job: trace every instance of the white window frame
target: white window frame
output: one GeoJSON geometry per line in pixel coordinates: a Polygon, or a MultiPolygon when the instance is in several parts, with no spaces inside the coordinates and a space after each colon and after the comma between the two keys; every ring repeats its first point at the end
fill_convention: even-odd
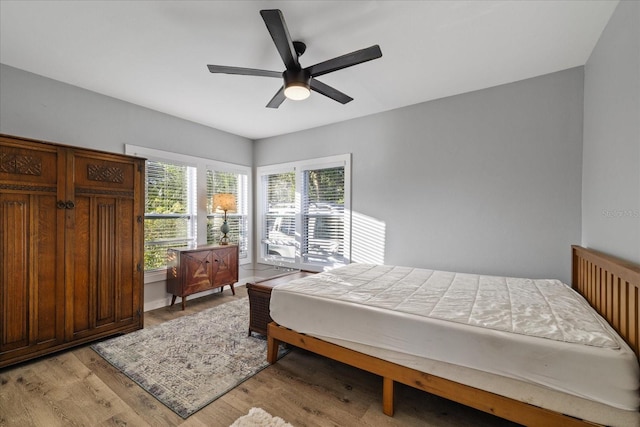
{"type": "Polygon", "coordinates": [[[316,264],[304,263],[298,250],[294,261],[288,261],[284,259],[275,260],[266,254],[266,246],[261,242],[265,232],[266,199],[267,195],[262,180],[265,175],[294,172],[296,189],[295,202],[296,243],[302,248],[302,196],[300,192],[303,187],[303,171],[308,170],[328,168],[343,166],[345,179],[344,186],[344,256],[348,265],[351,258],[351,232],[352,225],[351,202],[351,153],[339,155],[257,167],[256,171],[256,226],[257,258],[259,263],[289,268],[313,270],[317,271],[323,267],[316,264]]]}
{"type": "MultiPolygon", "coordinates": [[[[182,164],[196,168],[196,195],[197,201],[196,238],[197,244],[207,245],[207,179],[207,169],[247,175],[247,183],[253,182],[251,167],[211,159],[192,156],[160,150],[128,144],[125,144],[125,154],[141,157],[154,161],[182,164]]],[[[253,198],[251,185],[247,185],[247,193],[248,202],[247,225],[247,257],[239,260],[239,265],[252,264],[253,262],[252,203],[253,198]]],[[[166,279],[166,268],[145,273],[145,283],[161,281],[166,279]]]]}
{"type": "MultiPolygon", "coordinates": [[[[252,240],[251,236],[252,226],[252,200],[251,183],[252,181],[251,168],[208,159],[205,168],[205,178],[203,183],[205,194],[204,204],[211,202],[207,199],[206,174],[207,170],[218,172],[246,175],[247,192],[246,196],[247,216],[246,220],[247,234],[247,257],[238,259],[240,265],[248,264],[253,262],[251,256],[252,240]]],[[[207,243],[207,237],[206,232],[209,215],[205,215],[203,228],[205,233],[204,242],[207,243]]],[[[242,206],[243,202],[237,199],[237,207],[242,206]]],[[[235,212],[227,214],[233,216],[235,212]]],[[[201,205],[199,200],[199,206],[201,205]]]]}

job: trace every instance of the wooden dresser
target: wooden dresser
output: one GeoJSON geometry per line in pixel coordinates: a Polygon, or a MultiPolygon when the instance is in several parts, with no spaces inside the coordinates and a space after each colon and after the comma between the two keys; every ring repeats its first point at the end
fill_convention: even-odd
{"type": "Polygon", "coordinates": [[[234,285],[238,280],[238,245],[202,245],[168,249],[167,292],[173,295],[171,306],[175,303],[177,297],[182,297],[182,310],[185,309],[187,296],[204,291],[219,288],[223,289],[225,285],[230,285],[233,295],[235,295],[234,285]]]}
{"type": "Polygon", "coordinates": [[[145,182],[144,159],[4,135],[0,135],[0,318],[0,368],[19,362],[103,337],[135,330],[143,327],[143,225],[145,182]]]}

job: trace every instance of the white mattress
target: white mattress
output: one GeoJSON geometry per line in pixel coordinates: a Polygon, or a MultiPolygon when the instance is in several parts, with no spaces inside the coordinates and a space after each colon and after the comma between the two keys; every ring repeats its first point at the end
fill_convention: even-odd
{"type": "Polygon", "coordinates": [[[392,354],[431,360],[500,376],[564,393],[626,411],[635,411],[634,420],[640,405],[640,371],[635,354],[607,323],[588,304],[582,297],[565,284],[555,280],[534,280],[474,275],[392,266],[353,264],[341,268],[285,283],[273,289],[270,308],[271,316],[279,325],[358,349],[372,348],[392,354]]]}

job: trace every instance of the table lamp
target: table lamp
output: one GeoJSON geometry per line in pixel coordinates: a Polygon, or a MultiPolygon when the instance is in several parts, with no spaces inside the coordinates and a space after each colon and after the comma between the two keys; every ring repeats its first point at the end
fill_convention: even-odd
{"type": "Polygon", "coordinates": [[[227,222],[227,212],[229,211],[234,212],[236,209],[236,198],[234,194],[224,193],[220,193],[218,194],[214,194],[213,199],[213,210],[215,211],[220,210],[224,211],[224,220],[220,230],[223,235],[220,241],[220,245],[225,245],[229,244],[229,238],[227,235],[230,230],[229,226],[227,222]]]}

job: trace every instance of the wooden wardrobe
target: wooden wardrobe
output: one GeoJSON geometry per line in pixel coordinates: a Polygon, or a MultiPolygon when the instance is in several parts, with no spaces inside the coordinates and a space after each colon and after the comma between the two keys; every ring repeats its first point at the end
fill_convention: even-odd
{"type": "Polygon", "coordinates": [[[143,159],[9,136],[0,135],[0,368],[9,365],[110,335],[132,331],[143,327],[143,229],[145,176],[143,159]]]}

